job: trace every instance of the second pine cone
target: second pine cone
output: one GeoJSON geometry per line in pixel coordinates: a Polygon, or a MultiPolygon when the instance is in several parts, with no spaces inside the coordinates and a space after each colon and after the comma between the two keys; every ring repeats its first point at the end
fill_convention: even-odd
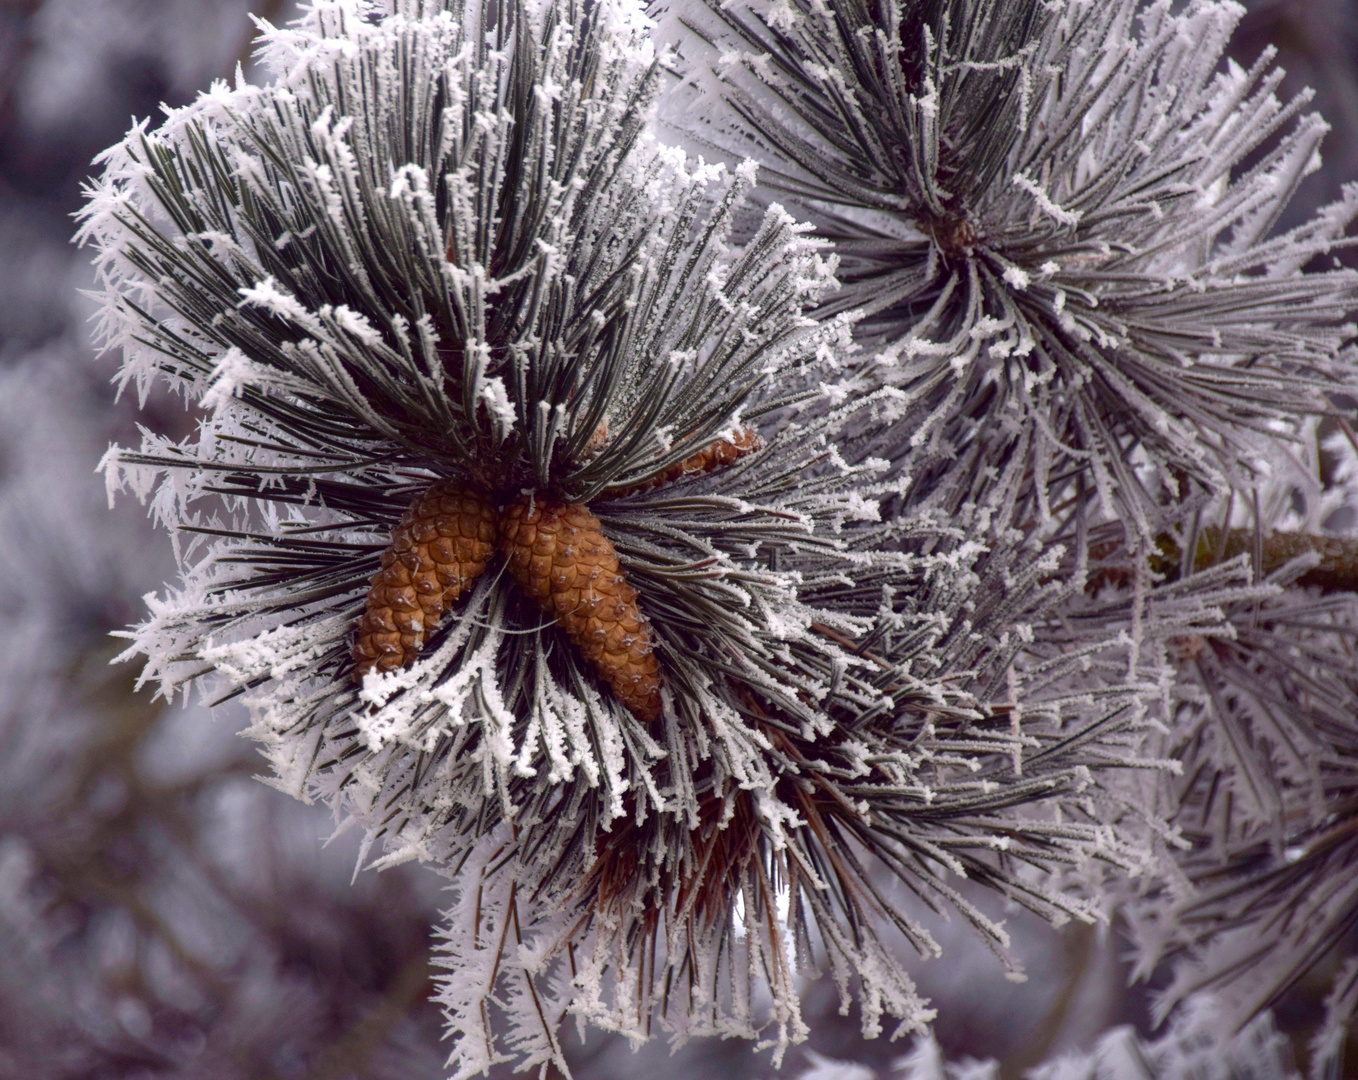
{"type": "Polygon", "coordinates": [[[638,594],[621,573],[616,550],[604,534],[599,520],[582,504],[547,501],[540,497],[522,499],[504,510],[500,523],[501,544],[511,573],[556,620],[604,678],[621,701],[643,721],[655,721],[661,713],[659,664],[653,650],[650,628],[638,605],[638,594]]]}

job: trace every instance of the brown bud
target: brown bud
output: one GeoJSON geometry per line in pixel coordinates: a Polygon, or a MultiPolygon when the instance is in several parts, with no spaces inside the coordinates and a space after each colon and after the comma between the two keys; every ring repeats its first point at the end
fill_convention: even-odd
{"type": "Polygon", "coordinates": [[[386,672],[412,663],[430,634],[462,592],[474,583],[495,551],[498,517],[495,507],[480,496],[447,481],[437,481],[418,496],[392,532],[391,543],[381,555],[382,568],[372,579],[353,649],[356,679],[374,668],[386,672]]]}
{"type": "Polygon", "coordinates": [[[607,443],[609,435],[609,425],[606,417],[599,422],[583,450],[583,458],[588,459],[597,455],[607,443]]]}
{"type": "Polygon", "coordinates": [[[660,471],[645,480],[613,493],[618,496],[628,495],[654,489],[690,476],[710,473],[733,463],[742,456],[762,449],[765,444],[761,436],[753,428],[741,427],[731,439],[717,440],[697,453],[660,471]]]}
{"type": "Polygon", "coordinates": [[[625,705],[646,722],[660,717],[660,668],[654,653],[650,628],[637,603],[637,593],[621,573],[615,549],[602,530],[601,522],[583,505],[548,501],[540,497],[525,498],[505,509],[500,520],[501,547],[513,576],[559,623],[625,705]]]}

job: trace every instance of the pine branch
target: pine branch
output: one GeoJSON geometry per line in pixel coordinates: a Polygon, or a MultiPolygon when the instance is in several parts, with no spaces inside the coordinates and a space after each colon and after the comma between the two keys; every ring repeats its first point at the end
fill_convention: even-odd
{"type": "MultiPolygon", "coordinates": [[[[1222,529],[1211,525],[1200,531],[1188,572],[1217,565],[1243,555],[1249,556],[1261,578],[1268,578],[1294,560],[1303,559],[1315,563],[1290,580],[1295,585],[1318,588],[1323,592],[1358,592],[1358,538],[1353,537],[1291,532],[1262,532],[1253,528],[1222,529]]],[[[1175,581],[1185,565],[1184,555],[1178,543],[1168,535],[1157,537],[1157,554],[1151,558],[1152,569],[1175,581]]]]}
{"type": "MultiPolygon", "coordinates": [[[[1167,583],[1180,580],[1181,576],[1216,567],[1245,555],[1260,580],[1268,579],[1296,560],[1306,560],[1296,573],[1288,576],[1287,584],[1318,589],[1323,593],[1358,593],[1358,537],[1283,531],[1264,532],[1246,527],[1225,530],[1213,525],[1198,530],[1193,560],[1187,561],[1178,539],[1167,532],[1156,536],[1154,551],[1145,562],[1149,569],[1167,583]]],[[[1134,576],[1130,552],[1118,542],[1099,542],[1089,548],[1092,567],[1088,588],[1094,592],[1107,584],[1128,585],[1134,576]]]]}

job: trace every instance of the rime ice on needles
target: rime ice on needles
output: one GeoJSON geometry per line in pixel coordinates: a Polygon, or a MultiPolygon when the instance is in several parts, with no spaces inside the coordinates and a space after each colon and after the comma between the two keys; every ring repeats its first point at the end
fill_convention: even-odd
{"type": "MultiPolygon", "coordinates": [[[[1168,750],[1185,765],[1182,777],[1172,782],[1177,826],[1191,846],[1178,860],[1192,890],[1162,889],[1131,906],[1143,972],[1167,957],[1176,958],[1175,978],[1157,1003],[1161,1016],[1196,991],[1209,989],[1220,996],[1223,1013],[1235,1025],[1264,1009],[1321,962],[1342,958],[1328,1000],[1326,1022],[1315,1038],[1316,1062],[1342,1057],[1343,1035],[1358,1010],[1358,963],[1348,943],[1358,906],[1355,870],[1358,865],[1358,775],[1353,764],[1358,747],[1358,662],[1358,599],[1351,593],[1323,596],[1293,586],[1262,602],[1228,606],[1230,633],[1177,639],[1179,722],[1168,750]]],[[[1303,562],[1279,571],[1272,580],[1283,585],[1300,574],[1303,562]]]]}
{"type": "MultiPolygon", "coordinates": [[[[813,611],[797,598],[799,579],[818,566],[892,565],[897,556],[851,556],[834,532],[874,510],[862,489],[873,470],[803,472],[825,457],[826,422],[783,428],[766,460],[626,499],[615,498],[816,388],[805,367],[836,348],[843,328],[809,322],[801,310],[833,282],[819,248],[777,210],[741,252],[726,246],[727,219],[750,181],[647,146],[641,129],[657,71],[625,5],[380,6],[318,3],[296,28],[265,33],[264,60],[280,77],[269,87],[219,87],[151,132],[142,124],[114,151],[85,216],[106,292],[104,337],[125,350],[124,380],[163,379],[212,410],[197,438],[176,446],[148,436],[140,450],[109,452],[110,485],[129,484],[181,540],[186,580],[135,634],[148,677],[169,691],[207,673],[248,701],[283,788],[338,800],[408,853],[432,853],[456,866],[479,835],[512,818],[522,845],[522,872],[556,900],[595,860],[596,832],[618,819],[697,818],[699,792],[772,788],[765,741],[750,719],[771,708],[796,730],[825,730],[824,686],[855,661],[809,627],[818,619],[851,636],[871,622],[853,611],[813,611]],[[438,477],[508,504],[528,492],[592,505],[656,629],[669,701],[662,721],[648,726],[614,700],[575,646],[499,566],[485,572],[411,668],[351,683],[350,634],[393,524],[438,477]]],[[[848,699],[877,705],[883,695],[852,672],[837,679],[848,699]]]]}
{"type": "Polygon", "coordinates": [[[454,876],[443,991],[460,1076],[516,1053],[523,1064],[563,1063],[555,1030],[568,1012],[645,1039],[658,1014],[677,1034],[762,1034],[778,1048],[799,1035],[797,972],[823,961],[875,1033],[885,1013],[917,1029],[929,1015],[878,929],[884,925],[927,954],[936,946],[888,892],[899,877],[929,906],[956,909],[1002,953],[1006,933],[972,906],[950,879],[966,874],[1054,920],[1094,913],[1036,871],[1090,862],[1135,871],[1142,855],[1109,831],[1099,769],[1139,763],[1100,741],[1123,733],[1120,708],[1072,740],[1065,729],[1086,707],[1060,693],[1061,657],[1043,665],[1023,708],[990,704],[1027,688],[1028,672],[1010,670],[1036,616],[1056,594],[1051,557],[1012,543],[986,553],[951,527],[922,518],[876,523],[885,460],[846,461],[833,439],[898,416],[900,391],[822,395],[851,354],[846,320],[806,318],[835,285],[822,246],[775,206],[739,247],[727,238],[753,172],[696,165],[649,142],[643,130],[657,71],[637,17],[623,5],[324,2],[292,28],[263,34],[270,86],[220,86],[152,131],[143,123],[110,153],[85,215],[83,237],[99,251],[105,340],[125,350],[125,382],[164,380],[207,411],[197,438],[109,451],[107,479],[144,497],[178,541],[185,575],[132,637],[148,678],[170,693],[195,681],[245,701],[283,789],[331,801],[389,847],[386,859],[435,858],[454,876]],[[495,555],[437,628],[409,625],[411,665],[353,680],[352,633],[393,528],[438,482],[502,510],[539,499],[588,507],[651,629],[660,672],[659,715],[623,705],[568,631],[571,613],[545,612],[495,555]],[[750,445],[739,459],[708,451],[723,439],[750,445]]]}
{"type": "MultiPolygon", "coordinates": [[[[1308,421],[1295,425],[1296,456],[1276,456],[1248,499],[1227,499],[1159,539],[1151,563],[1164,581],[1145,590],[1139,605],[1139,660],[1163,682],[1161,753],[1180,767],[1144,800],[1161,807],[1172,828],[1174,865],[1157,884],[1129,891],[1126,907],[1144,976],[1169,959],[1176,977],[1159,999],[1162,1016],[1203,988],[1217,994],[1220,1015],[1234,1028],[1272,1003],[1316,965],[1342,956],[1358,903],[1351,872],[1358,848],[1353,842],[1354,756],[1358,694],[1353,576],[1318,567],[1315,547],[1352,550],[1355,538],[1324,531],[1325,522],[1340,521],[1352,501],[1354,449],[1344,434],[1318,439],[1318,424],[1308,421]],[[1187,603],[1198,604],[1202,620],[1193,627],[1187,603]]],[[[1062,613],[1067,627],[1103,617],[1122,623],[1134,558],[1111,535],[1119,530],[1115,524],[1090,531],[1092,594],[1062,613]]],[[[1315,1061],[1338,1052],[1334,1041],[1358,1005],[1351,957],[1336,977],[1315,1061]]],[[[1092,671],[1096,683],[1113,673],[1092,671]]]]}
{"type": "Polygon", "coordinates": [[[664,5],[716,44],[675,29],[712,120],[693,137],[766,160],[762,178],[837,243],[845,285],[824,310],[865,309],[858,336],[880,350],[868,378],[906,389],[916,406],[871,452],[910,462],[919,497],[951,509],[1035,497],[1039,511],[1071,492],[1071,471],[1088,469],[1094,492],[1148,536],[1195,485],[1214,491],[1249,477],[1254,461],[1271,453],[1270,420],[1326,411],[1325,390],[1355,382],[1352,364],[1335,358],[1357,295],[1352,272],[1303,266],[1328,261],[1358,203],[1358,189],[1291,232],[1272,231],[1300,182],[1315,166],[1324,123],[1304,110],[1308,95],[1283,103],[1268,52],[1248,72],[1220,59],[1243,7],[1215,2],[981,0],[790,3],[664,5]],[[1128,457],[1136,446],[1150,468],[1138,470],[1128,457]]]}

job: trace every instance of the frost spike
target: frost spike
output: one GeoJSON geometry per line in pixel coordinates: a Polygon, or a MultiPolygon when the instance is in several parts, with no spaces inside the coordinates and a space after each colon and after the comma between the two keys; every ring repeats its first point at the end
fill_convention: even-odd
{"type": "Polygon", "coordinates": [[[484,570],[495,549],[498,514],[494,506],[479,495],[447,481],[437,481],[419,495],[393,530],[391,542],[381,555],[382,569],[372,578],[353,651],[356,678],[360,679],[374,668],[386,672],[412,663],[432,630],[456,600],[484,570]]]}
{"type": "Polygon", "coordinates": [[[625,705],[644,722],[660,718],[660,669],[653,650],[651,630],[637,603],[638,594],[621,573],[616,549],[604,534],[601,523],[583,504],[553,502],[531,495],[506,508],[500,520],[500,539],[511,573],[544,608],[551,613],[625,705]]]}

